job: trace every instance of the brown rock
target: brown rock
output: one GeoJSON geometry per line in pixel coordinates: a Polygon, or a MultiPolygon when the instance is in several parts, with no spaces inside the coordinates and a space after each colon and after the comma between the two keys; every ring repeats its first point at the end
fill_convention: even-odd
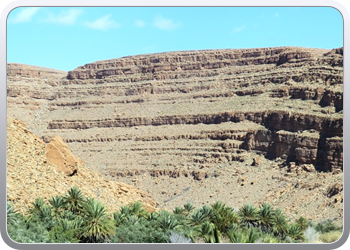
{"type": "Polygon", "coordinates": [[[192,174],[195,180],[201,180],[208,177],[206,172],[202,171],[193,171],[192,174]]]}
{"type": "Polygon", "coordinates": [[[54,137],[51,141],[46,147],[45,149],[46,153],[45,155],[48,161],[59,170],[63,171],[64,173],[68,175],[72,175],[74,173],[72,172],[77,172],[80,165],[82,165],[82,161],[74,156],[68,148],[68,147],[60,137],[54,137]]]}
{"type": "Polygon", "coordinates": [[[305,164],[301,165],[302,169],[307,172],[314,173],[316,172],[315,166],[311,164],[305,164]]]}
{"type": "Polygon", "coordinates": [[[326,196],[329,197],[329,198],[338,194],[342,191],[343,191],[343,184],[341,183],[336,183],[328,187],[327,191],[326,192],[326,196]]]}
{"type": "Polygon", "coordinates": [[[260,165],[260,159],[258,157],[254,157],[253,159],[252,166],[256,166],[260,165]]]}

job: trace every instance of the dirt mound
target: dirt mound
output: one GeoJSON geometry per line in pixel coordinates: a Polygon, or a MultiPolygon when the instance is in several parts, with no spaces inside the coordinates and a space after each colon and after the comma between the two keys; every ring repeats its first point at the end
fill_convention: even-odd
{"type": "Polygon", "coordinates": [[[36,198],[40,197],[47,199],[55,195],[62,195],[73,186],[77,186],[86,195],[98,199],[105,204],[112,210],[115,210],[122,206],[134,201],[142,201],[149,210],[155,209],[156,204],[151,196],[129,185],[108,180],[88,168],[84,167],[81,160],[76,158],[70,151],[65,143],[59,137],[55,137],[49,144],[45,143],[38,137],[25,128],[23,123],[17,120],[11,118],[7,118],[7,197],[15,206],[20,211],[24,211],[36,198]]]}

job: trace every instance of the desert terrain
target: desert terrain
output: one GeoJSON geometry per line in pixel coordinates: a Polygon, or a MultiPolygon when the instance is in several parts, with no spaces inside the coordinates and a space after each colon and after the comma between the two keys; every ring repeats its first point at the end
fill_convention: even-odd
{"type": "MultiPolygon", "coordinates": [[[[27,65],[9,63],[7,69],[7,104],[8,126],[14,119],[40,140],[44,149],[59,136],[75,157],[79,158],[84,166],[73,176],[65,175],[64,179],[83,178],[85,172],[90,170],[108,183],[124,183],[133,188],[133,199],[147,198],[150,206],[171,210],[189,201],[197,207],[219,201],[236,208],[248,203],[258,206],[265,201],[284,210],[290,218],[304,217],[316,222],[329,219],[342,224],[343,212],[343,48],[331,50],[293,47],[273,48],[210,50],[174,52],[132,56],[89,63],[67,72],[27,65]]],[[[21,143],[9,144],[9,140],[15,136],[8,127],[8,190],[14,190],[12,199],[23,200],[27,193],[18,198],[17,185],[23,185],[10,182],[11,178],[21,178],[28,186],[28,177],[19,170],[24,161],[16,160],[21,150],[16,145],[21,143]]],[[[44,163],[37,161],[26,165],[40,168],[44,163]]],[[[98,191],[86,191],[93,196],[101,195],[98,191]]],[[[52,161],[51,165],[59,169],[59,164],[52,161]]],[[[94,181],[94,190],[98,190],[98,183],[94,181]]],[[[108,200],[107,190],[103,195],[108,200]]]]}

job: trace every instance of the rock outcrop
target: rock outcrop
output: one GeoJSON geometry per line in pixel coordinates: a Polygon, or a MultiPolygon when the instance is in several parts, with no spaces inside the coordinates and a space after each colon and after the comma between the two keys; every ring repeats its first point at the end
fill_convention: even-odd
{"type": "Polygon", "coordinates": [[[45,155],[49,163],[54,166],[58,169],[62,171],[66,174],[71,176],[72,175],[78,171],[80,165],[81,166],[82,165],[82,161],[80,159],[76,159],[74,155],[71,152],[65,142],[58,136],[53,138],[52,139],[45,149],[46,153],[45,155]]]}
{"type": "Polygon", "coordinates": [[[66,76],[67,72],[43,67],[13,63],[9,63],[10,68],[9,66],[7,69],[7,76],[9,77],[30,78],[53,79],[62,78],[66,76]]]}
{"type": "MultiPolygon", "coordinates": [[[[143,55],[130,57],[126,57],[115,60],[100,61],[82,66],[72,71],[68,72],[67,79],[101,79],[113,76],[127,76],[140,74],[152,76],[157,79],[182,78],[175,73],[184,73],[196,71],[211,70],[237,66],[271,64],[279,66],[288,62],[303,62],[311,65],[315,65],[320,53],[327,53],[327,61],[335,54],[340,54],[337,49],[330,53],[326,50],[321,50],[304,48],[283,47],[279,48],[250,49],[242,50],[219,50],[197,51],[174,52],[149,55],[143,55]]],[[[342,66],[342,59],[337,57],[331,61],[342,66]]]]}

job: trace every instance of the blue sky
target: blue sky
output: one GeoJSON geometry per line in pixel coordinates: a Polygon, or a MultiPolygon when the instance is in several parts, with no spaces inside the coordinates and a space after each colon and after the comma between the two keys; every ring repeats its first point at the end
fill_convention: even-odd
{"type": "Polygon", "coordinates": [[[279,46],[295,46],[332,49],[343,46],[343,20],[339,11],[330,7],[93,7],[56,7],[24,8],[20,7],[10,12],[7,23],[7,61],[33,65],[69,71],[79,66],[96,61],[110,59],[132,55],[171,51],[210,49],[274,47],[279,46]]]}

